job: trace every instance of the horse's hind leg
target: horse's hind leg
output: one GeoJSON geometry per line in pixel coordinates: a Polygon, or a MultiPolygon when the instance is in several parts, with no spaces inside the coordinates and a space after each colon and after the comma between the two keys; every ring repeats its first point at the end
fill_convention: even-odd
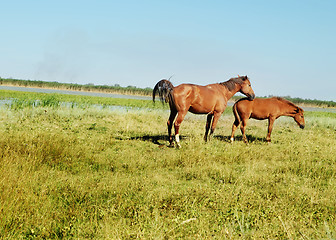
{"type": "Polygon", "coordinates": [[[204,141],[207,141],[209,131],[212,119],[213,119],[213,114],[208,114],[207,116],[206,129],[204,137],[204,141]]]}
{"type": "Polygon", "coordinates": [[[185,112],[178,112],[177,118],[174,124],[175,132],[175,140],[178,148],[182,147],[181,146],[180,143],[179,134],[179,130],[181,123],[184,119],[184,118],[187,113],[187,111],[183,111],[185,112]]]}
{"type": "Polygon", "coordinates": [[[172,128],[174,120],[177,114],[177,111],[175,110],[171,110],[169,118],[167,122],[168,131],[169,141],[170,145],[168,146],[172,147],[174,146],[173,137],[171,133],[172,132],[172,128]]]}
{"type": "Polygon", "coordinates": [[[243,141],[246,143],[248,143],[247,136],[246,138],[245,131],[247,123],[247,119],[243,119],[241,125],[241,132],[243,136],[243,141]]]}
{"type": "Polygon", "coordinates": [[[232,130],[231,137],[230,139],[233,144],[234,141],[234,135],[236,130],[240,123],[240,121],[236,118],[232,126],[232,130]]]}

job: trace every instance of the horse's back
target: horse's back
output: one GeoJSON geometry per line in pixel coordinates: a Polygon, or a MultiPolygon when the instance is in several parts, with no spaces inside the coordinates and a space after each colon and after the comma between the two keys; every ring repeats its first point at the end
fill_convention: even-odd
{"type": "Polygon", "coordinates": [[[176,105],[178,110],[184,108],[188,110],[193,113],[206,114],[212,112],[215,108],[219,106],[220,99],[223,99],[223,95],[220,90],[217,84],[211,84],[203,86],[204,85],[188,84],[180,84],[174,88],[173,94],[174,96],[176,105]]]}
{"type": "Polygon", "coordinates": [[[239,113],[240,118],[249,118],[252,112],[253,106],[253,101],[251,101],[246,98],[242,98],[235,103],[233,107],[234,111],[237,111],[238,115],[239,113]]]}
{"type": "Polygon", "coordinates": [[[184,83],[174,87],[174,91],[176,94],[180,94],[187,93],[191,91],[193,91],[193,93],[199,93],[197,92],[205,93],[210,91],[210,92],[214,90],[216,85],[217,84],[211,84],[203,86],[203,85],[192,84],[186,83],[184,83]]]}
{"type": "Polygon", "coordinates": [[[253,114],[251,117],[258,119],[264,119],[268,118],[272,116],[278,115],[279,109],[279,103],[276,98],[266,98],[264,99],[260,98],[255,100],[258,100],[254,102],[253,110],[253,114]]]}
{"type": "Polygon", "coordinates": [[[250,114],[250,118],[258,119],[260,120],[269,118],[271,116],[277,117],[281,112],[281,107],[282,105],[278,98],[274,97],[270,98],[255,98],[252,102],[247,99],[242,99],[237,102],[237,108],[238,108],[240,112],[244,112],[250,114]]]}

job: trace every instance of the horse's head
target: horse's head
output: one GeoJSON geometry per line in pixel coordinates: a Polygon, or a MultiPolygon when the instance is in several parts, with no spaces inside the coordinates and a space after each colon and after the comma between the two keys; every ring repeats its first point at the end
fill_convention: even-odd
{"type": "Polygon", "coordinates": [[[238,79],[239,77],[242,81],[241,82],[241,87],[240,92],[248,97],[249,100],[253,100],[255,98],[255,94],[251,86],[251,84],[247,76],[239,76],[238,74],[238,79]]]}
{"type": "Polygon", "coordinates": [[[305,125],[304,114],[303,116],[304,110],[299,107],[298,107],[294,110],[295,114],[294,112],[294,118],[295,122],[299,125],[301,129],[304,129],[305,125]]]}

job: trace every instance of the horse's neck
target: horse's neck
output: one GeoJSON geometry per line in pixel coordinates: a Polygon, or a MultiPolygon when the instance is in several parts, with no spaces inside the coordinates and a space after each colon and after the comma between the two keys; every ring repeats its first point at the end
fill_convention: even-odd
{"type": "Polygon", "coordinates": [[[228,99],[229,99],[233,97],[239,90],[240,92],[241,86],[239,84],[235,84],[235,88],[232,90],[227,92],[229,93],[227,95],[228,99]]]}
{"type": "Polygon", "coordinates": [[[295,113],[294,114],[295,110],[295,107],[290,105],[286,103],[284,103],[285,106],[283,107],[287,108],[287,109],[284,114],[285,116],[294,117],[295,113]]]}

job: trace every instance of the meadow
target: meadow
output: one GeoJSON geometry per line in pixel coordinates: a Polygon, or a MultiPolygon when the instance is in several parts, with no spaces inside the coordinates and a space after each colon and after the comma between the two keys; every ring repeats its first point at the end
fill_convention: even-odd
{"type": "Polygon", "coordinates": [[[166,124],[169,113],[167,107],[158,102],[154,105],[151,101],[45,94],[0,91],[0,98],[3,102],[0,109],[0,239],[336,239],[336,114],[324,112],[305,112],[306,128],[302,131],[291,118],[282,117],[275,122],[271,145],[265,142],[267,121],[250,120],[247,129],[249,144],[243,144],[239,130],[233,145],[229,141],[233,119],[232,110],[228,107],[220,119],[213,138],[207,144],[203,140],[206,117],[189,113],[181,126],[181,149],[168,148],[166,124]]]}

